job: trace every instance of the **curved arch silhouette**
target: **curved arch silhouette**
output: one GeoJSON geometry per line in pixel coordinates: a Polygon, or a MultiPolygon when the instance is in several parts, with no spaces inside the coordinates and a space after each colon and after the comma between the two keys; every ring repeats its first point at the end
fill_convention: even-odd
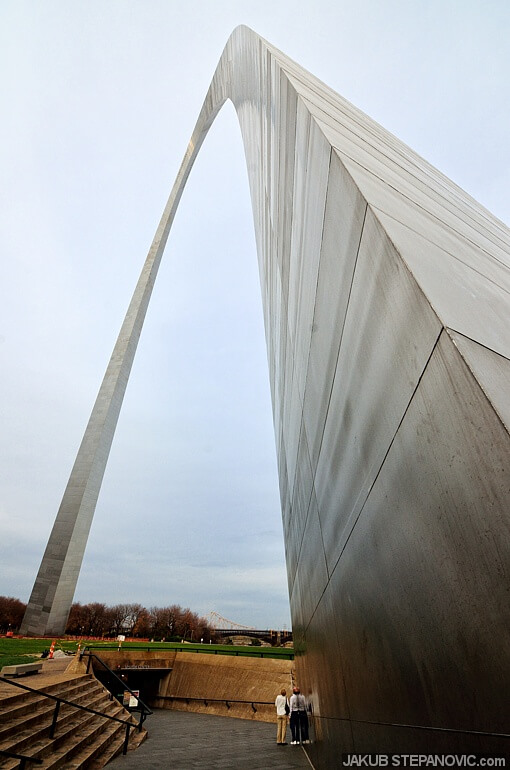
{"type": "Polygon", "coordinates": [[[57,634],[64,631],[100,486],[142,325],[168,234],[188,175],[210,125],[227,98],[235,105],[243,136],[254,215],[269,362],[292,619],[299,679],[313,706],[316,741],[313,751],[320,766],[330,767],[339,750],[381,751],[466,749],[496,751],[506,745],[510,728],[506,704],[510,673],[508,644],[510,537],[509,511],[510,233],[504,225],[402,143],[244,26],[233,31],[222,55],[131,302],[96,401],[47,546],[23,622],[23,634],[57,634]]]}

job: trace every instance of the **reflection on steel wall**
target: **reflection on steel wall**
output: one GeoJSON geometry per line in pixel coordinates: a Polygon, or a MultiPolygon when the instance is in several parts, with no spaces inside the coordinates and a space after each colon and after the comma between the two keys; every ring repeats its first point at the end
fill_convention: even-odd
{"type": "Polygon", "coordinates": [[[45,555],[25,620],[28,630],[58,631],[67,616],[112,437],[150,293],[181,192],[209,126],[227,97],[235,104],[244,140],[254,213],[270,370],[289,584],[299,680],[313,710],[315,738],[310,750],[316,767],[334,767],[340,751],[509,751],[510,629],[510,385],[510,233],[505,226],[403,144],[247,28],[235,29],[221,58],[110,363],[62,504],[62,519],[45,555]]]}

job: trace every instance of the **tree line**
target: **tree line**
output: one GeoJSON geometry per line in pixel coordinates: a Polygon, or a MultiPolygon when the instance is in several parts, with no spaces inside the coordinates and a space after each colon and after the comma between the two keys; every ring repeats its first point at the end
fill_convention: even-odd
{"type": "Polygon", "coordinates": [[[0,596],[0,633],[7,633],[9,630],[14,632],[18,630],[23,618],[26,606],[23,602],[13,597],[8,597],[0,596]]]}
{"type": "MultiPolygon", "coordinates": [[[[208,642],[215,640],[214,630],[208,623],[206,619],[186,608],[174,604],[166,607],[152,607],[148,609],[137,603],[118,604],[113,606],[95,602],[87,604],[76,603],[72,605],[66,629],[66,635],[114,638],[121,635],[132,637],[171,641],[179,639],[208,642]]],[[[26,605],[18,599],[0,596],[0,633],[11,631],[16,632],[21,625],[26,605]]]]}

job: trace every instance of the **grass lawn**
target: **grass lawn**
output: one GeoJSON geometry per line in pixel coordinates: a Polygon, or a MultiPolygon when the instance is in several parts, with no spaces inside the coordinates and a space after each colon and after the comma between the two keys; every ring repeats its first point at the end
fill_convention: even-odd
{"type": "MultiPolygon", "coordinates": [[[[52,640],[48,639],[21,639],[0,637],[0,671],[3,666],[13,665],[32,662],[40,658],[42,652],[49,649],[52,640]]],[[[76,641],[56,640],[56,644],[55,649],[59,649],[75,651],[78,643],[76,641]]]]}
{"type": "MultiPolygon", "coordinates": [[[[263,657],[281,659],[294,659],[294,648],[256,646],[252,645],[232,645],[189,643],[169,642],[122,642],[122,648],[130,648],[144,650],[172,650],[210,654],[218,654],[251,657],[263,657]]],[[[87,646],[99,655],[101,649],[116,649],[119,645],[118,641],[110,642],[92,642],[87,646]]]]}
{"type": "MultiPolygon", "coordinates": [[[[171,642],[143,642],[122,642],[122,648],[129,648],[145,650],[179,650],[189,652],[194,652],[251,657],[264,657],[280,659],[293,659],[294,653],[292,648],[273,647],[209,644],[199,644],[171,642]]],[[[52,640],[48,638],[42,639],[25,638],[21,639],[0,637],[0,669],[4,666],[30,662],[39,659],[43,651],[49,649],[52,640]]],[[[119,641],[111,641],[99,642],[91,641],[88,645],[96,654],[100,655],[100,649],[116,649],[119,645],[119,641]]],[[[56,641],[55,649],[76,651],[79,642],[62,639],[56,641]]],[[[81,646],[87,645],[86,639],[81,646]]]]}

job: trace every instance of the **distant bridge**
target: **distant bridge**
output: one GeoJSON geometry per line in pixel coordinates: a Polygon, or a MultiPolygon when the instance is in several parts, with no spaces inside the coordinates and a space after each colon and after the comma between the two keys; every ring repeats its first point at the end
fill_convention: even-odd
{"type": "Polygon", "coordinates": [[[210,611],[206,617],[208,623],[214,630],[216,635],[224,637],[241,636],[245,636],[262,639],[273,645],[280,644],[293,640],[292,630],[284,629],[280,630],[274,629],[255,629],[224,618],[215,611],[210,611]]]}
{"type": "Polygon", "coordinates": [[[224,637],[241,636],[253,637],[256,638],[263,639],[273,645],[278,643],[283,644],[286,642],[294,640],[293,639],[292,631],[286,630],[272,630],[250,629],[240,630],[236,627],[231,629],[214,629],[216,635],[224,637]]]}

